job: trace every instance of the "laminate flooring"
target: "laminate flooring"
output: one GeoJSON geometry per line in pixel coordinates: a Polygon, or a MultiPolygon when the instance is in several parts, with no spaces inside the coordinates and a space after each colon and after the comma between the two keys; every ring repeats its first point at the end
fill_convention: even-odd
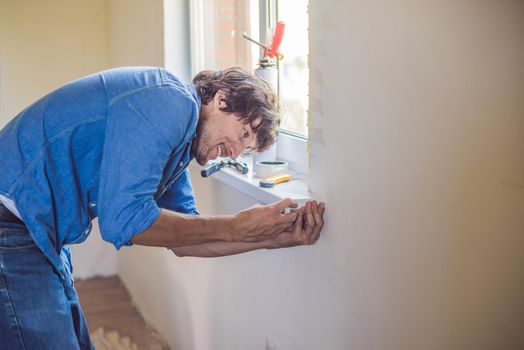
{"type": "MultiPolygon", "coordinates": [[[[136,344],[136,348],[140,350],[169,350],[167,343],[159,332],[146,323],[143,317],[132,302],[131,297],[124,285],[118,277],[99,277],[83,280],[75,281],[75,286],[87,320],[88,326],[92,335],[98,331],[99,336],[101,326],[106,333],[117,331],[120,337],[128,337],[132,343],[136,344]]],[[[113,347],[116,349],[120,347],[113,347]]]]}

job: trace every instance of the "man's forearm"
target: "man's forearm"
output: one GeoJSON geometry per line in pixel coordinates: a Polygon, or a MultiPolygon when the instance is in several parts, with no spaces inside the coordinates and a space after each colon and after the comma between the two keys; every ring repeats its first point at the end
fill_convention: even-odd
{"type": "Polygon", "coordinates": [[[233,226],[233,216],[215,216],[211,217],[180,214],[169,210],[161,209],[160,215],[154,223],[146,230],[132,237],[131,243],[135,244],[151,246],[176,247],[190,246],[217,241],[230,241],[232,236],[233,226]]]}
{"type": "Polygon", "coordinates": [[[234,215],[224,216],[193,216],[162,209],[158,218],[149,228],[131,237],[131,243],[141,245],[171,247],[183,247],[215,242],[257,242],[266,240],[287,229],[292,225],[298,215],[295,211],[285,212],[286,208],[297,208],[297,202],[287,198],[278,202],[268,205],[249,208],[234,215]]]}
{"type": "Polygon", "coordinates": [[[219,257],[243,253],[254,250],[271,248],[273,245],[269,239],[264,241],[254,242],[215,242],[190,246],[172,248],[172,251],[179,257],[187,256],[198,257],[219,257]]]}

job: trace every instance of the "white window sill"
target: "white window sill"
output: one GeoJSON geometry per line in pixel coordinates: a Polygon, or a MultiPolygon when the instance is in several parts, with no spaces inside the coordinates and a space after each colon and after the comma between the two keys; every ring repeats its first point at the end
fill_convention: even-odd
{"type": "Polygon", "coordinates": [[[240,158],[237,160],[247,162],[249,169],[248,174],[243,175],[230,168],[223,168],[211,176],[216,179],[230,186],[244,194],[254,199],[262,204],[270,204],[285,198],[291,198],[297,201],[300,205],[313,198],[312,194],[308,190],[307,175],[294,171],[291,169],[287,172],[293,177],[289,181],[275,185],[273,188],[263,188],[259,186],[260,178],[253,176],[252,162],[252,158],[240,158]]]}

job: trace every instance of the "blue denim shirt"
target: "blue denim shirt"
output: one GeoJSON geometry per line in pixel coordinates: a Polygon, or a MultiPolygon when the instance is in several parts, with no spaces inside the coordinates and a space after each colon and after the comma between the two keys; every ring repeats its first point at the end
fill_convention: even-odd
{"type": "Polygon", "coordinates": [[[184,84],[165,69],[150,67],[134,67],[114,69],[86,77],[68,84],[42,98],[23,111],[0,131],[0,194],[12,200],[38,246],[60,272],[60,250],[66,244],[83,242],[91,232],[91,219],[98,217],[102,238],[119,248],[129,244],[132,236],[145,230],[156,220],[162,207],[185,213],[197,214],[187,166],[191,159],[191,143],[196,131],[200,106],[200,99],[193,86],[184,84]]]}

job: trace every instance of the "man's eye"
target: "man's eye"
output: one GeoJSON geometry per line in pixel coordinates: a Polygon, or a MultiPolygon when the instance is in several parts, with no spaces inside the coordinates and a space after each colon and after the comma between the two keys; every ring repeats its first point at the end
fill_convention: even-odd
{"type": "Polygon", "coordinates": [[[244,157],[248,157],[252,155],[253,149],[254,148],[248,147],[244,149],[241,154],[244,157]]]}
{"type": "Polygon", "coordinates": [[[244,130],[242,135],[242,139],[246,139],[249,135],[250,134],[246,131],[248,130],[244,130]]]}

